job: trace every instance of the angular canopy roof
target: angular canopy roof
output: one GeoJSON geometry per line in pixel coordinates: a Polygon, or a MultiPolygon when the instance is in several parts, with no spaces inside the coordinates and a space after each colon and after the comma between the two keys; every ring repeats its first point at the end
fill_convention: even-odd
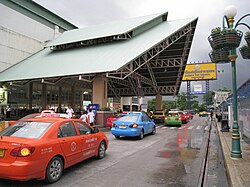
{"type": "Polygon", "coordinates": [[[138,96],[154,95],[157,93],[164,95],[174,95],[178,93],[182,77],[185,67],[190,49],[197,21],[197,18],[167,21],[167,13],[159,14],[129,19],[76,30],[67,31],[53,41],[48,44],[44,49],[0,73],[0,82],[16,82],[25,83],[25,81],[41,81],[45,84],[47,79],[53,84],[57,85],[74,84],[78,85],[91,83],[93,77],[100,73],[105,74],[109,79],[109,88],[108,95],[114,97],[137,95],[138,96]]]}

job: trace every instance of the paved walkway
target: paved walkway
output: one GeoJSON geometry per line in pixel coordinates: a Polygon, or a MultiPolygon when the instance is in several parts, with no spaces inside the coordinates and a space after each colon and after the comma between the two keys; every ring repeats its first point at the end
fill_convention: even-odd
{"type": "Polygon", "coordinates": [[[233,187],[249,187],[250,185],[250,148],[249,141],[247,144],[247,141],[243,139],[241,139],[241,141],[242,159],[236,160],[230,159],[231,151],[232,137],[232,133],[230,132],[221,132],[221,123],[219,122],[217,123],[217,127],[219,134],[220,140],[224,157],[226,169],[228,173],[229,181],[233,187]]]}

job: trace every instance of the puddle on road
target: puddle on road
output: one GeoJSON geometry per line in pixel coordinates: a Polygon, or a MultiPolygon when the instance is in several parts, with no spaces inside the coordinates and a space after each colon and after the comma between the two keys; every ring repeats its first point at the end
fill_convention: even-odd
{"type": "Polygon", "coordinates": [[[162,158],[166,158],[167,160],[166,164],[162,164],[159,169],[159,170],[152,174],[153,179],[154,183],[159,184],[165,184],[168,186],[186,186],[186,181],[184,179],[187,175],[191,173],[192,164],[196,162],[195,161],[198,157],[203,140],[203,139],[202,135],[196,134],[196,136],[192,136],[192,134],[185,133],[181,133],[177,135],[176,140],[175,142],[170,142],[164,145],[164,150],[158,151],[157,155],[155,156],[162,158]]]}
{"type": "Polygon", "coordinates": [[[185,127],[178,133],[175,140],[165,144],[162,150],[158,151],[156,157],[163,159],[161,164],[158,169],[150,176],[154,179],[150,182],[160,185],[169,186],[190,186],[190,184],[195,184],[198,179],[199,174],[197,171],[201,165],[199,164],[200,158],[201,147],[202,147],[205,139],[204,132],[198,131],[192,130],[194,131],[190,131],[185,127]],[[166,159],[166,161],[163,160],[166,159]]]}

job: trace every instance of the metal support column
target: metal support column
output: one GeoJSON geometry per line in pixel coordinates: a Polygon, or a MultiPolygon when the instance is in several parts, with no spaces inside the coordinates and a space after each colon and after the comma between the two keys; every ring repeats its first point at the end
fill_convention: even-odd
{"type": "Polygon", "coordinates": [[[208,98],[209,92],[209,80],[206,80],[206,95],[207,93],[206,102],[206,112],[208,110],[209,100],[209,96],[208,98]]]}
{"type": "Polygon", "coordinates": [[[191,100],[190,96],[191,90],[191,82],[189,81],[187,81],[187,109],[190,110],[191,110],[191,100]]]}

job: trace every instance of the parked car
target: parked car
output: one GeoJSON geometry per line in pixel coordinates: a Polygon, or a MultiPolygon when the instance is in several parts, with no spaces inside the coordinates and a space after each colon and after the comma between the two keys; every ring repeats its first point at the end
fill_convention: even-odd
{"type": "Polygon", "coordinates": [[[186,124],[188,121],[188,115],[187,117],[183,111],[176,111],[178,112],[180,117],[183,124],[186,124]]]}
{"type": "Polygon", "coordinates": [[[169,126],[172,125],[177,126],[181,126],[182,124],[182,120],[179,113],[177,112],[179,111],[169,111],[166,117],[165,118],[165,125],[169,126]]]}
{"type": "Polygon", "coordinates": [[[68,115],[65,113],[59,113],[51,112],[47,110],[44,110],[46,111],[42,111],[41,113],[35,113],[29,114],[23,117],[18,120],[14,121],[8,121],[8,125],[10,126],[18,122],[19,121],[23,121],[24,119],[31,118],[35,118],[48,117],[46,116],[51,117],[55,117],[68,118],[68,115]]]}
{"type": "Polygon", "coordinates": [[[188,119],[193,119],[193,114],[189,113],[188,111],[184,111],[184,113],[188,119]]]}
{"type": "Polygon", "coordinates": [[[163,111],[155,111],[152,116],[152,118],[153,118],[155,122],[160,123],[164,123],[165,119],[165,112],[163,111]]]}
{"type": "Polygon", "coordinates": [[[117,114],[116,114],[112,116],[108,116],[106,120],[106,127],[110,127],[111,128],[114,121],[118,120],[117,119],[126,115],[126,113],[119,113],[117,114]]]}
{"type": "Polygon", "coordinates": [[[197,114],[192,110],[184,110],[184,112],[187,112],[193,115],[197,114]]]}
{"type": "Polygon", "coordinates": [[[144,112],[131,112],[126,115],[114,121],[111,129],[111,133],[116,137],[114,138],[120,138],[121,136],[130,137],[138,137],[138,139],[143,139],[145,134],[150,134],[154,135],[156,132],[156,126],[152,119],[148,117],[148,115],[144,112]]]}
{"type": "Polygon", "coordinates": [[[205,111],[201,111],[200,113],[199,111],[199,117],[207,117],[211,114],[210,113],[205,111]]]}
{"type": "Polygon", "coordinates": [[[53,183],[57,181],[61,178],[64,169],[84,160],[94,156],[101,159],[105,156],[106,149],[108,148],[108,140],[104,133],[101,132],[96,128],[91,127],[80,120],[76,119],[58,118],[51,118],[47,117],[35,118],[27,118],[11,126],[10,126],[0,133],[1,138],[0,145],[0,178],[5,179],[17,180],[24,181],[32,179],[45,180],[49,183],[53,183]]]}

